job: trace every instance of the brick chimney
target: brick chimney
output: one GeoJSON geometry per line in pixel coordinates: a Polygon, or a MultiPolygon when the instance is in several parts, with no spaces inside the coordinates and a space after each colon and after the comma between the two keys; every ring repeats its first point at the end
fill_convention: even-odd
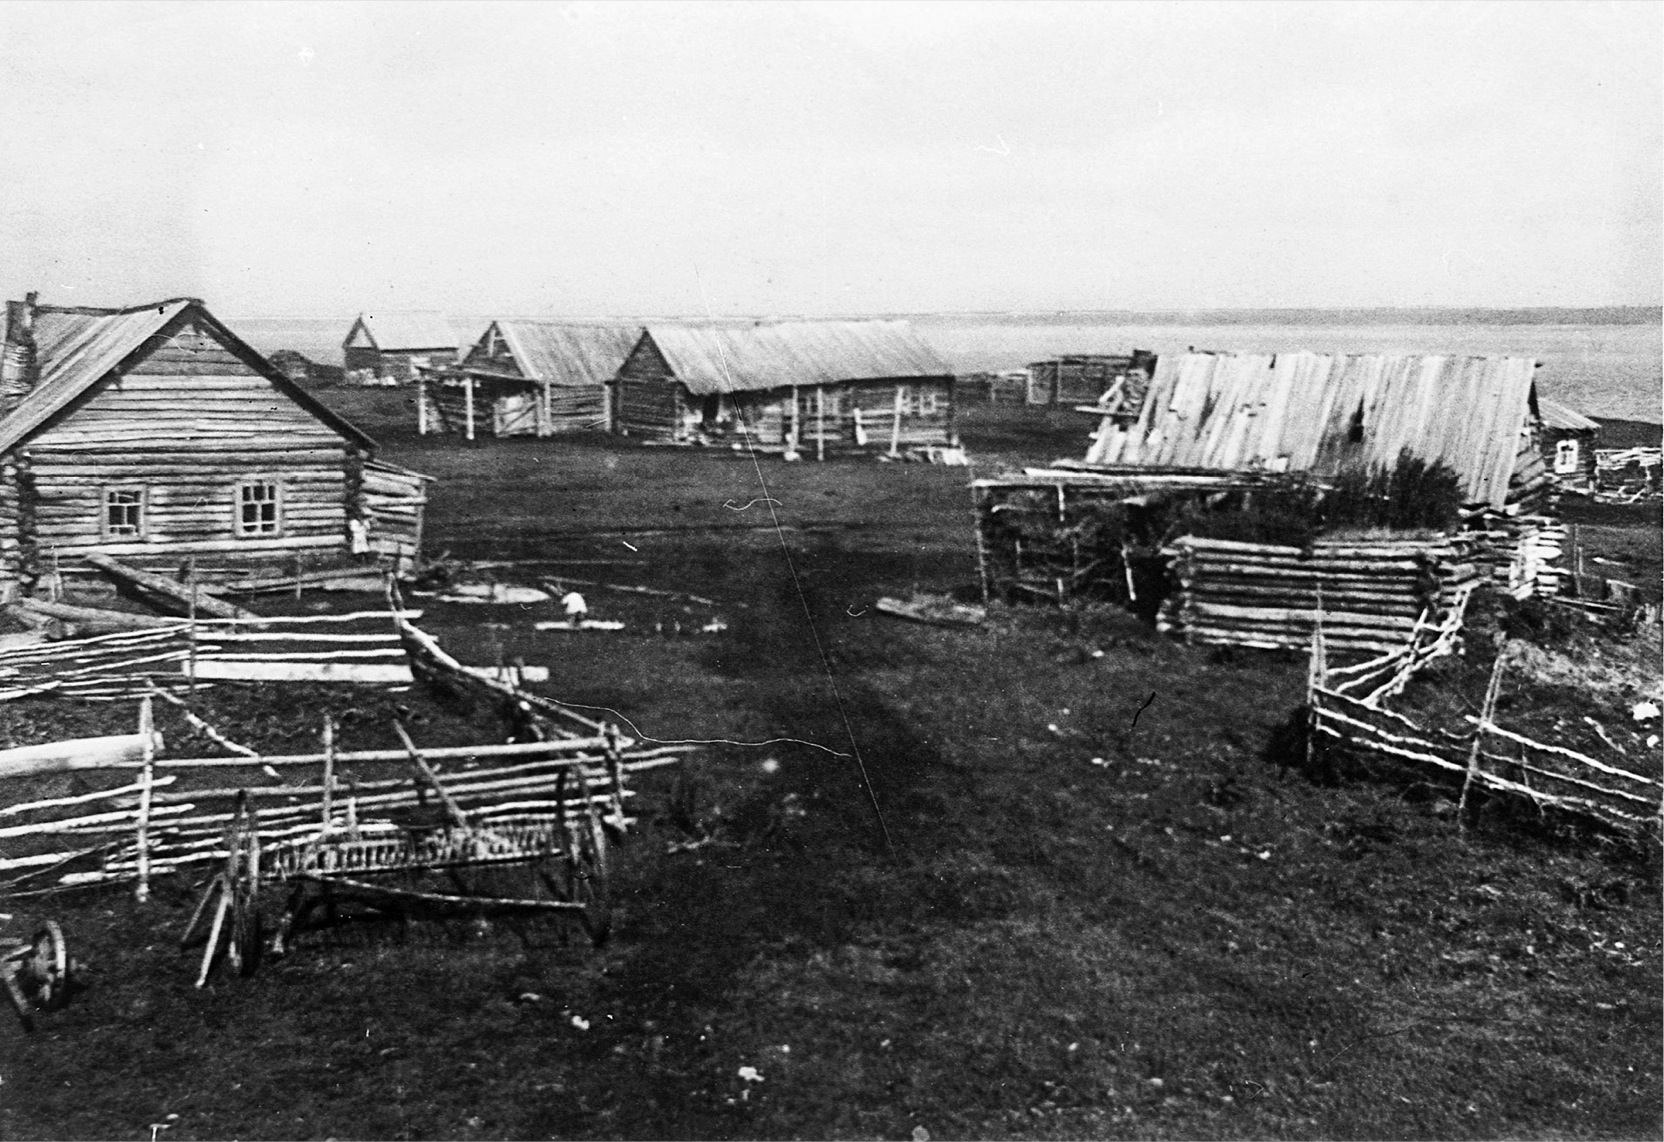
{"type": "Polygon", "coordinates": [[[29,292],[23,301],[7,301],[6,306],[6,330],[3,350],[0,354],[0,418],[9,415],[32,390],[39,379],[39,366],[34,331],[34,322],[38,292],[29,292]]]}

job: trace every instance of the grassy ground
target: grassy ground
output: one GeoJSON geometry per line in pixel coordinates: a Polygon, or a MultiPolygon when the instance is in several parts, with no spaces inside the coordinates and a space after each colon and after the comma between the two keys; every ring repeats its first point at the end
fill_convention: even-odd
{"type": "MultiPolygon", "coordinates": [[[[1305,777],[1285,727],[1305,684],[1298,658],[1208,653],[1165,642],[1117,612],[996,611],[985,628],[945,631],[878,617],[875,595],[974,582],[966,471],[912,465],[763,463],[782,533],[776,534],[749,460],[677,450],[511,440],[468,448],[380,429],[389,457],[440,476],[429,517],[433,548],[481,559],[558,559],[569,576],[693,591],[715,606],[588,591],[593,610],[631,623],[624,635],[564,635],[528,629],[549,608],[430,606],[427,624],[468,660],[517,655],[552,666],[551,696],[618,711],[649,736],[717,741],[681,773],[643,781],[639,828],[620,857],[615,939],[599,952],[553,926],[418,924],[405,931],[360,924],[315,934],[253,978],[190,988],[194,964],[171,943],[192,902],[185,886],[169,886],[144,910],[114,893],[29,904],[8,931],[50,910],[92,967],[88,991],[31,1037],[0,1035],[0,1135],[21,1137],[227,1137],[902,1137],[1315,1137],[1657,1137],[1660,1132],[1661,957],[1658,891],[1647,865],[1594,835],[1514,821],[1497,806],[1461,833],[1446,789],[1352,770],[1327,785],[1305,777]],[[726,631],[676,636],[719,614],[726,631]]],[[[256,743],[300,740],[325,704],[358,707],[364,739],[383,733],[384,699],[318,690],[286,699],[283,710],[217,693],[212,715],[256,743]]],[[[1084,426],[994,411],[966,425],[973,454],[1077,455],[1084,426]]],[[[44,740],[73,727],[63,708],[14,702],[0,716],[13,741],[44,740]]]]}

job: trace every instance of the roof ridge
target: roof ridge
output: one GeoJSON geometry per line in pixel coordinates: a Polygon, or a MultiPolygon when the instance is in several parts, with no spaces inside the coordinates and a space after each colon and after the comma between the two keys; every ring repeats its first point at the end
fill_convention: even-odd
{"type": "Polygon", "coordinates": [[[160,311],[171,305],[180,304],[204,305],[202,299],[196,297],[178,296],[150,303],[121,307],[72,306],[39,304],[35,308],[35,313],[57,313],[96,316],[118,316],[142,312],[153,309],[160,311]]]}

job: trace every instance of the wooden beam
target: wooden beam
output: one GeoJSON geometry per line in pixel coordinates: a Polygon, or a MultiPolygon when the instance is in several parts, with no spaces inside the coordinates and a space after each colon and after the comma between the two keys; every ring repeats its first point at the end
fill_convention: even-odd
{"type": "MultiPolygon", "coordinates": [[[[192,592],[184,586],[165,577],[124,565],[105,555],[89,552],[82,557],[86,562],[115,577],[165,597],[182,606],[191,606],[192,592]]],[[[258,617],[251,612],[214,598],[198,598],[196,604],[200,611],[216,617],[234,619],[249,619],[258,617]]]]}
{"type": "Polygon", "coordinates": [[[22,616],[26,622],[30,616],[42,616],[73,622],[84,629],[99,632],[165,628],[171,629],[179,627],[178,620],[159,616],[136,614],[21,598],[11,607],[26,613],[22,616]]]}

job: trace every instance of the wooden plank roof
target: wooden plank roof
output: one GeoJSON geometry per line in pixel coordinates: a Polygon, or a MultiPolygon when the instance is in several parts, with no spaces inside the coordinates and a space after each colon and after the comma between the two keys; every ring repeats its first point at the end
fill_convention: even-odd
{"type": "Polygon", "coordinates": [[[1544,427],[1565,431],[1597,431],[1600,426],[1596,421],[1562,403],[1545,398],[1539,398],[1538,404],[1544,427]]]}
{"type": "Polygon", "coordinates": [[[1466,501],[1503,507],[1523,431],[1533,414],[1535,361],[1531,358],[1385,354],[1195,353],[1161,356],[1137,419],[1128,426],[1106,417],[1086,460],[1095,463],[1239,470],[1306,471],[1330,475],[1349,467],[1392,467],[1402,451],[1446,464],[1460,476],[1466,501]]]}
{"type": "Polygon", "coordinates": [[[71,405],[84,392],[139,352],[152,338],[195,318],[211,328],[229,349],[291,399],[342,436],[369,449],[375,444],[366,434],[316,400],[210,314],[200,299],[176,298],[141,306],[119,309],[40,306],[35,309],[34,334],[39,374],[36,384],[11,413],[0,420],[0,452],[8,451],[71,405]]]}
{"type": "Polygon", "coordinates": [[[811,386],[856,380],[951,376],[953,371],[919,336],[906,320],[876,320],[868,321],[800,321],[760,323],[741,326],[649,325],[646,331],[677,377],[694,395],[705,396],[723,392],[754,391],[793,386],[811,386]]]}
{"type": "Polygon", "coordinates": [[[551,385],[566,387],[594,387],[610,383],[640,338],[643,328],[641,324],[558,322],[519,320],[498,320],[492,326],[505,341],[523,376],[551,385]]]}

